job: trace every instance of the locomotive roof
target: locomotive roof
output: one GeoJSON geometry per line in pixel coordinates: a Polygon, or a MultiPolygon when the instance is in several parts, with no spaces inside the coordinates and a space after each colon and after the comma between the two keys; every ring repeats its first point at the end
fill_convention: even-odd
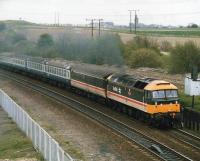
{"type": "Polygon", "coordinates": [[[146,78],[148,77],[144,78],[134,75],[130,75],[121,73],[117,73],[112,75],[111,80],[116,79],[116,82],[127,81],[140,81],[148,83],[156,79],[152,78],[146,78]]]}
{"type": "Polygon", "coordinates": [[[116,83],[122,84],[131,88],[134,87],[140,89],[144,89],[146,85],[147,85],[151,82],[155,80],[154,78],[143,78],[133,75],[124,74],[120,73],[115,74],[111,75],[108,79],[109,79],[109,81],[116,83]]]}
{"type": "Polygon", "coordinates": [[[174,85],[166,81],[160,80],[155,80],[153,81],[146,86],[145,89],[146,90],[158,90],[169,89],[173,89],[177,90],[178,88],[174,85]]]}
{"type": "Polygon", "coordinates": [[[108,78],[110,82],[119,83],[131,88],[133,87],[135,88],[149,90],[155,90],[172,89],[177,89],[177,87],[169,82],[161,80],[159,80],[152,78],[141,78],[133,75],[121,74],[113,74],[108,78]]]}

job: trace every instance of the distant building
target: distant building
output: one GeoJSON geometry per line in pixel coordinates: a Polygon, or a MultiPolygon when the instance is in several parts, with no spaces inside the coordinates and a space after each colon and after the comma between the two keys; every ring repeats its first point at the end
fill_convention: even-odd
{"type": "Polygon", "coordinates": [[[113,28],[114,27],[114,23],[112,22],[102,22],[102,26],[106,28],[113,28]]]}

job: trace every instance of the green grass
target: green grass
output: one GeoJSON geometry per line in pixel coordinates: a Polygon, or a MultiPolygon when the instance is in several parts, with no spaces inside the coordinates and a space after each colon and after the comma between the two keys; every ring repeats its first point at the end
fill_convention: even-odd
{"type": "MultiPolygon", "coordinates": [[[[182,106],[187,108],[191,108],[192,104],[192,96],[186,95],[184,92],[184,90],[179,90],[179,94],[180,100],[182,106]]],[[[200,111],[200,96],[195,96],[194,106],[194,110],[199,111],[200,111]]]]}
{"type": "Polygon", "coordinates": [[[0,123],[1,121],[0,128],[0,159],[7,159],[26,158],[35,158],[38,160],[43,160],[42,156],[40,154],[35,151],[30,140],[20,131],[14,122],[12,122],[12,120],[7,118],[7,115],[1,109],[0,112],[0,123]]]}
{"type": "MultiPolygon", "coordinates": [[[[179,97],[180,96],[181,103],[184,107],[189,108],[191,108],[192,102],[192,96],[188,96],[183,93],[180,93],[179,97]]],[[[195,96],[194,109],[195,110],[200,111],[200,96],[195,96]]]]}
{"type": "Polygon", "coordinates": [[[65,145],[66,148],[63,149],[68,152],[73,158],[77,158],[77,160],[80,160],[85,161],[86,160],[84,155],[81,150],[82,149],[80,149],[76,147],[73,146],[75,145],[73,145],[68,141],[66,140],[61,144],[65,145]]]}
{"type": "MultiPolygon", "coordinates": [[[[185,37],[200,37],[200,28],[194,28],[196,29],[188,28],[180,28],[164,29],[142,29],[138,28],[137,30],[137,34],[139,35],[154,36],[168,36],[185,37]]],[[[115,32],[130,33],[129,30],[130,29],[114,29],[111,31],[115,32]]],[[[134,35],[134,31],[133,29],[133,33],[134,35]]]]}

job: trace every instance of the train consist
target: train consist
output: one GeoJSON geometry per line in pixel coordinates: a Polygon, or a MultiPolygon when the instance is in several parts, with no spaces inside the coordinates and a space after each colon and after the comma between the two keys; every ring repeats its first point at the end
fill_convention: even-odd
{"type": "Polygon", "coordinates": [[[116,73],[109,73],[108,71],[92,70],[77,69],[73,67],[69,66],[57,66],[49,64],[49,62],[44,59],[28,58],[19,57],[11,56],[0,56],[0,63],[1,67],[5,67],[12,70],[30,75],[53,82],[60,86],[67,87],[75,91],[83,94],[95,100],[100,99],[104,101],[111,107],[118,110],[123,112],[138,119],[143,120],[151,124],[156,125],[165,125],[174,126],[180,125],[181,121],[181,108],[179,102],[178,94],[178,90],[176,86],[166,81],[149,78],[139,78],[135,76],[131,75],[116,73]]]}

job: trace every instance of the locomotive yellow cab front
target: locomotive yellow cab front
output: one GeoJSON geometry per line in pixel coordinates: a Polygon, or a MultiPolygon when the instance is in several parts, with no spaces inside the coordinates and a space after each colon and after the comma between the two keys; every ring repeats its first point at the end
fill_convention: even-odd
{"type": "Polygon", "coordinates": [[[145,97],[147,105],[146,106],[147,112],[153,116],[151,117],[158,118],[163,118],[165,117],[172,120],[180,119],[180,109],[181,109],[178,96],[178,90],[176,86],[168,82],[160,80],[155,80],[150,83],[144,88],[145,92],[145,97]]]}

